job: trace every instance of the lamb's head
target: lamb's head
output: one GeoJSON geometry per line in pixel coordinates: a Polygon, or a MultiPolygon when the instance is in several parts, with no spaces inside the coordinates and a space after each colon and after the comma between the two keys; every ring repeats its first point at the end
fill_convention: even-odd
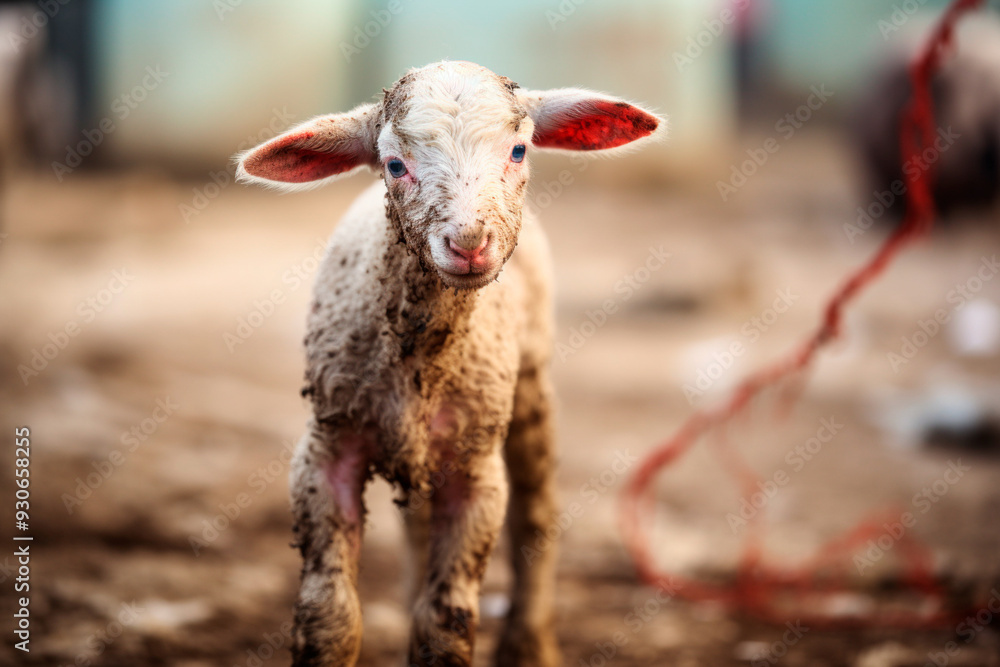
{"type": "Polygon", "coordinates": [[[447,287],[478,288],[495,279],[514,250],[520,229],[529,169],[526,155],[533,149],[588,151],[615,149],[655,135],[662,122],[658,116],[622,100],[580,89],[522,90],[510,80],[472,63],[446,61],[408,72],[378,102],[362,105],[347,113],[317,117],[241,155],[238,170],[240,179],[290,189],[315,186],[366,166],[380,172],[387,185],[387,216],[402,242],[416,255],[425,270],[435,272],[447,287]]]}

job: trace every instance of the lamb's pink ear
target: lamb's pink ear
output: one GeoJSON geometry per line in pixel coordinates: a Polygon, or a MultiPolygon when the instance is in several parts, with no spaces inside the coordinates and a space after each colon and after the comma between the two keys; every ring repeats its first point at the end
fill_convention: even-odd
{"type": "Polygon", "coordinates": [[[313,186],[351,172],[362,166],[377,166],[378,162],[375,146],[374,128],[378,109],[376,104],[366,104],[346,113],[318,116],[238,156],[237,178],[244,182],[253,182],[289,189],[313,186]]]}
{"type": "Polygon", "coordinates": [[[624,100],[586,90],[565,88],[546,91],[518,91],[519,100],[526,108],[535,125],[532,142],[535,147],[542,148],[583,151],[612,149],[640,140],[654,138],[665,126],[664,120],[658,116],[624,100]]]}

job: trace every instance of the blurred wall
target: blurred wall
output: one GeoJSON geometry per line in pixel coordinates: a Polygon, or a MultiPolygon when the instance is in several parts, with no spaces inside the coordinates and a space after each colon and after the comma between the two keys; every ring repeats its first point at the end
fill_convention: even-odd
{"type": "Polygon", "coordinates": [[[766,39],[761,42],[767,54],[767,64],[787,86],[806,87],[822,82],[839,90],[852,90],[871,68],[879,53],[905,40],[907,35],[925,29],[939,16],[952,0],[839,0],[835,2],[818,2],[806,0],[768,0],[769,5],[766,39]]]}
{"type": "Polygon", "coordinates": [[[321,0],[297,0],[288,3],[263,0],[179,0],[161,1],[103,0],[96,11],[94,29],[97,34],[99,95],[93,111],[95,120],[110,116],[117,126],[108,136],[108,152],[117,160],[153,159],[177,165],[216,165],[227,160],[239,144],[302,120],[325,109],[337,109],[349,103],[345,62],[333,37],[347,23],[351,4],[321,0]]]}
{"type": "MultiPolygon", "coordinates": [[[[696,169],[698,162],[711,161],[730,132],[733,114],[727,45],[734,26],[719,22],[718,34],[709,34],[708,46],[696,49],[694,59],[685,54],[689,37],[704,29],[703,22],[714,18],[731,3],[700,0],[636,0],[629,2],[606,0],[514,0],[499,5],[445,0],[434,3],[434,12],[418,11],[418,0],[404,0],[412,3],[412,11],[401,11],[372,55],[374,79],[393,80],[411,66],[445,58],[471,60],[506,75],[527,88],[586,87],[615,94],[646,105],[668,116],[671,129],[668,141],[657,149],[636,156],[636,163],[659,164],[678,171],[696,169]],[[673,54],[683,55],[680,66],[673,54]]],[[[366,3],[372,9],[383,4],[375,0],[366,3]]],[[[363,63],[369,54],[363,52],[358,58],[363,63]]]]}
{"type": "Polygon", "coordinates": [[[732,116],[727,47],[731,26],[715,35],[681,73],[673,56],[726,5],[693,0],[642,0],[626,3],[609,0],[519,0],[474,4],[457,0],[377,0],[269,2],[265,0],[175,0],[167,3],[101,0],[95,14],[99,90],[94,109],[95,122],[110,114],[116,121],[123,111],[122,98],[150,81],[149,66],[166,73],[151,91],[137,91],[142,102],[126,99],[129,116],[121,120],[104,148],[106,156],[117,162],[150,160],[205,168],[226,160],[240,143],[284,121],[284,127],[319,113],[341,110],[372,98],[409,68],[444,58],[476,61],[529,87],[583,86],[615,93],[648,105],[670,116],[673,132],[662,154],[685,171],[712,152],[729,132],[732,116]]]}
{"type": "MultiPolygon", "coordinates": [[[[372,98],[411,67],[446,58],[476,61],[531,88],[581,86],[607,91],[648,105],[670,117],[670,137],[661,147],[638,154],[628,167],[666,175],[717,174],[731,159],[737,112],[736,53],[752,53],[758,87],[740,88],[753,99],[778,89],[796,100],[812,85],[826,84],[836,92],[833,108],[843,105],[873,67],[879,51],[893,46],[899,33],[918,31],[940,13],[947,0],[578,0],[515,0],[473,3],[456,0],[159,0],[96,0],[93,23],[98,89],[93,101],[93,123],[110,116],[116,127],[100,150],[115,163],[154,162],[195,169],[220,168],[235,151],[316,114],[346,109],[372,98]],[[150,71],[159,71],[162,80],[152,81],[150,71]]],[[[785,111],[789,100],[781,98],[774,104],[785,111]]]]}

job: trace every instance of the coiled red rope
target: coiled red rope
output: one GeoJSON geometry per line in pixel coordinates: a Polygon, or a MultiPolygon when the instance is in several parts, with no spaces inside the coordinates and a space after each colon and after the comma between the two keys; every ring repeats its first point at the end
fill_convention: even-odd
{"type": "MultiPolygon", "coordinates": [[[[733,584],[716,585],[659,571],[651,550],[648,526],[652,501],[650,488],[658,473],[678,459],[705,436],[740,416],[761,392],[789,380],[799,379],[820,350],[839,335],[844,307],[880,275],[899,252],[931,229],[936,214],[930,188],[932,174],[929,168],[908,173],[905,219],[868,262],[854,272],[829,301],[819,328],[787,357],[747,377],[719,407],[695,411],[671,439],[661,444],[645,458],[623,491],[621,521],[624,542],[642,581],[665,588],[677,596],[694,601],[712,601],[778,624],[794,618],[813,626],[847,626],[921,628],[938,627],[955,622],[970,610],[947,610],[946,589],[933,577],[930,551],[905,532],[892,549],[904,566],[900,583],[912,594],[905,605],[875,612],[841,613],[834,607],[835,598],[851,591],[846,578],[847,560],[858,547],[881,534],[885,516],[900,517],[898,512],[867,520],[848,533],[824,545],[812,559],[794,568],[776,568],[761,559],[759,514],[752,518],[733,584]]],[[[933,145],[936,131],[930,84],[951,43],[955,23],[963,14],[983,4],[983,0],[956,0],[946,11],[924,48],[909,66],[913,95],[902,115],[900,130],[903,164],[933,145]]],[[[725,467],[737,478],[747,497],[757,490],[758,477],[734,452],[725,467]]]]}

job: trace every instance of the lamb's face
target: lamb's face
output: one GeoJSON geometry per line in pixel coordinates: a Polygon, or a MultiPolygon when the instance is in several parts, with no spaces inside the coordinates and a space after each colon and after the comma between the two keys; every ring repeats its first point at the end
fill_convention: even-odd
{"type": "Polygon", "coordinates": [[[495,279],[515,248],[521,225],[528,171],[527,150],[612,151],[650,139],[662,128],[662,118],[622,99],[582,89],[520,90],[511,81],[470,62],[440,62],[409,72],[378,102],[363,104],[348,112],[318,116],[240,155],[237,178],[286,190],[311,188],[366,167],[380,171],[387,184],[387,216],[399,238],[419,259],[424,270],[435,272],[446,286],[458,288],[479,288],[495,279]]]}
{"type": "Polygon", "coordinates": [[[445,62],[412,71],[386,93],[382,108],[376,149],[388,191],[387,212],[402,241],[417,255],[424,269],[436,271],[443,283],[456,288],[480,288],[497,277],[516,245],[521,225],[528,171],[526,147],[531,145],[534,124],[515,94],[516,84],[472,63],[445,62]]]}

